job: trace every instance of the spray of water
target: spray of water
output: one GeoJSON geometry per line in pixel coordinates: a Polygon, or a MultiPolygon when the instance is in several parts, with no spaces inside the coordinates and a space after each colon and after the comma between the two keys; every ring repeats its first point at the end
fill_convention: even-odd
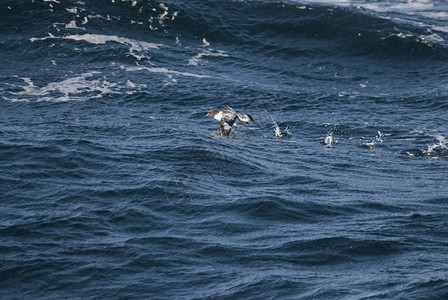
{"type": "Polygon", "coordinates": [[[269,118],[270,116],[272,126],[274,130],[274,136],[278,138],[287,137],[288,137],[292,134],[291,133],[288,126],[285,127],[284,130],[282,130],[272,117],[268,114],[269,118]]]}
{"type": "Polygon", "coordinates": [[[333,146],[337,144],[338,142],[339,141],[335,139],[333,135],[335,130],[336,130],[336,125],[334,124],[325,124],[326,127],[331,126],[332,126],[330,130],[327,133],[325,138],[323,142],[323,144],[329,146],[333,146]]]}
{"type": "Polygon", "coordinates": [[[331,129],[327,134],[324,140],[323,144],[327,145],[328,146],[332,146],[337,144],[338,142],[338,140],[335,140],[333,136],[333,132],[331,129]]]}
{"type": "Polygon", "coordinates": [[[372,149],[378,145],[379,144],[383,143],[383,141],[384,133],[378,130],[375,139],[370,142],[367,142],[360,145],[366,147],[372,149]]]}
{"type": "MultiPolygon", "coordinates": [[[[411,157],[418,156],[426,156],[433,159],[444,158],[448,158],[448,148],[447,146],[448,142],[446,138],[440,135],[436,134],[437,135],[430,135],[430,136],[435,138],[437,142],[428,145],[426,149],[418,149],[410,151],[407,151],[406,154],[411,157]]],[[[422,131],[413,131],[413,133],[424,134],[424,132],[422,131]]]]}
{"type": "Polygon", "coordinates": [[[444,137],[439,135],[434,135],[435,139],[439,142],[431,145],[428,145],[427,150],[423,150],[422,148],[421,152],[425,155],[429,155],[430,156],[436,154],[437,152],[444,151],[448,150],[447,146],[447,141],[444,137]]]}

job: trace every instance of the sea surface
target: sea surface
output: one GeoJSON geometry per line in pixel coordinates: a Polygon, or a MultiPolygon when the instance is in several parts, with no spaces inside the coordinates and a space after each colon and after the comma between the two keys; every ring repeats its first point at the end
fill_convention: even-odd
{"type": "Polygon", "coordinates": [[[448,299],[448,2],[439,0],[379,1],[321,1],[141,0],[135,1],[1,0],[0,11],[0,299],[448,299]],[[255,119],[254,123],[240,124],[232,137],[219,136],[219,121],[205,117],[209,109],[221,109],[226,105],[255,119]]]}

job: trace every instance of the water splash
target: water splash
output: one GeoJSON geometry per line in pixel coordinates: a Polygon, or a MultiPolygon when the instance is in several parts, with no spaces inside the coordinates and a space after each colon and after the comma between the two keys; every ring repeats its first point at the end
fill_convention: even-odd
{"type": "Polygon", "coordinates": [[[382,133],[382,132],[378,130],[377,133],[377,137],[376,135],[375,139],[377,143],[383,143],[383,139],[382,138],[384,137],[384,133],[382,133]]]}
{"type": "Polygon", "coordinates": [[[333,132],[331,129],[327,134],[324,140],[323,144],[327,145],[328,146],[332,146],[337,144],[338,142],[338,140],[335,140],[333,137],[333,132]]]}
{"type": "Polygon", "coordinates": [[[274,130],[274,136],[278,138],[288,137],[292,134],[291,133],[288,126],[285,126],[284,130],[281,130],[281,129],[275,120],[268,114],[270,118],[272,123],[271,123],[274,130]]]}
{"type": "Polygon", "coordinates": [[[363,143],[359,146],[364,147],[371,149],[375,148],[378,144],[382,144],[383,142],[384,133],[378,130],[375,139],[370,142],[363,143]]]}
{"type": "Polygon", "coordinates": [[[427,149],[419,149],[415,152],[414,153],[410,152],[406,152],[407,155],[412,157],[417,156],[427,156],[435,159],[440,158],[448,158],[448,149],[447,144],[448,142],[445,137],[444,137],[440,135],[433,135],[433,136],[437,141],[437,143],[431,144],[427,146],[427,149]]]}
{"type": "Polygon", "coordinates": [[[326,122],[325,127],[332,126],[331,128],[327,133],[324,139],[323,144],[329,146],[333,146],[337,144],[338,142],[338,140],[334,139],[333,135],[336,130],[336,125],[334,124],[327,123],[326,122]]]}

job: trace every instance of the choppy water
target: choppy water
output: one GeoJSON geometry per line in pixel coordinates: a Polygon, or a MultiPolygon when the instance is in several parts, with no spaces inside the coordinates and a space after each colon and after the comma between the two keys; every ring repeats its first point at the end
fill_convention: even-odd
{"type": "Polygon", "coordinates": [[[0,4],[0,228],[0,295],[2,299],[132,298],[323,299],[446,299],[448,295],[448,151],[447,147],[448,127],[448,5],[443,1],[174,1],[6,1],[0,4]],[[227,105],[253,116],[256,122],[238,127],[235,137],[219,137],[219,122],[205,117],[206,112],[227,105]]]}

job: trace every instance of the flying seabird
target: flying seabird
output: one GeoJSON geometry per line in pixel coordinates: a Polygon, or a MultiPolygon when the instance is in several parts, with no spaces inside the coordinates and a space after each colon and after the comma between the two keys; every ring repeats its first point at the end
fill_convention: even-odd
{"type": "Polygon", "coordinates": [[[229,136],[231,132],[235,130],[237,126],[237,120],[246,123],[255,122],[251,115],[247,114],[248,115],[242,115],[235,112],[230,106],[225,106],[223,110],[210,110],[206,116],[207,117],[212,117],[219,121],[220,121],[220,134],[223,136],[229,136]]]}

